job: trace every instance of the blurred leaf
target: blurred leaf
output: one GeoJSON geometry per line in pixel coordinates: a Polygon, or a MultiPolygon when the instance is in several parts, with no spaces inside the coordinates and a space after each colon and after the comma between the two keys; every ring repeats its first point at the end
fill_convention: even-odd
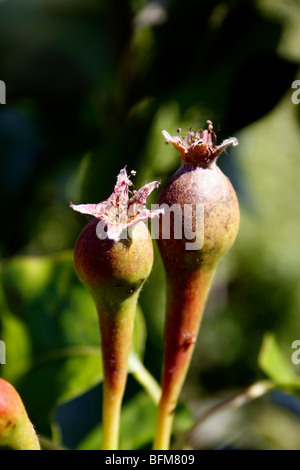
{"type": "Polygon", "coordinates": [[[299,1],[288,0],[290,1],[282,0],[258,0],[256,3],[259,10],[268,18],[274,21],[274,19],[283,23],[283,30],[278,47],[278,55],[299,61],[300,57],[299,48],[298,46],[300,38],[300,14],[299,1]]]}
{"type": "MultiPolygon", "coordinates": [[[[31,418],[40,433],[48,434],[54,407],[83,393],[102,380],[102,363],[100,351],[100,339],[97,314],[94,304],[89,294],[79,281],[74,269],[72,251],[50,257],[18,257],[6,260],[2,267],[1,278],[4,298],[2,316],[2,336],[7,346],[7,365],[3,370],[3,375],[17,387],[26,405],[31,418]]],[[[137,357],[143,354],[146,339],[144,322],[139,308],[135,320],[135,327],[133,335],[133,352],[137,357]]]]}
{"type": "Polygon", "coordinates": [[[291,412],[287,407],[278,405],[271,402],[262,402],[258,401],[256,410],[251,409],[246,421],[247,427],[244,437],[244,447],[241,441],[241,448],[249,448],[249,442],[252,443],[252,449],[260,450],[299,450],[300,446],[300,425],[299,414],[291,412]],[[259,439],[262,440],[259,446],[259,439]]]}
{"type": "MultiPolygon", "coordinates": [[[[123,406],[122,411],[120,433],[120,450],[132,450],[142,448],[151,442],[154,434],[155,424],[155,418],[156,408],[149,396],[141,392],[123,406]]],[[[100,448],[102,432],[101,424],[93,430],[79,446],[79,450],[94,450],[100,448]]]]}
{"type": "Polygon", "coordinates": [[[107,71],[112,62],[113,50],[113,40],[109,26],[110,20],[107,3],[102,1],[88,1],[76,0],[72,2],[66,1],[32,1],[12,0],[8,2],[0,2],[0,31],[1,45],[0,49],[1,63],[0,70],[4,70],[5,80],[9,83],[25,89],[29,89],[37,93],[69,93],[78,91],[92,82],[98,81],[107,71]],[[18,30],[18,41],[13,40],[16,30],[18,30]]]}
{"type": "MultiPolygon", "coordinates": [[[[137,74],[132,78],[131,89],[131,101],[140,101],[145,95],[155,96],[161,102],[175,100],[179,105],[182,118],[186,118],[192,114],[194,118],[193,126],[201,126],[208,118],[220,125],[225,135],[233,132],[256,120],[272,109],[290,86],[298,65],[287,57],[278,56],[276,48],[280,41],[284,23],[283,18],[266,18],[252,1],[218,2],[197,2],[193,0],[187,0],[183,9],[181,1],[175,0],[168,7],[168,20],[161,25],[152,29],[150,54],[146,41],[145,54],[149,61],[146,76],[143,66],[141,75],[137,74]],[[270,72],[276,75],[276,84],[268,79],[270,72]],[[191,15],[190,11],[196,11],[200,7],[201,15],[191,15]],[[261,82],[268,82],[268,90],[261,86],[261,82]]],[[[135,34],[140,38],[141,32],[138,28],[135,34]]]]}
{"type": "MultiPolygon", "coordinates": [[[[213,120],[216,131],[219,123],[218,141],[237,133],[241,144],[219,160],[219,164],[237,189],[241,210],[241,225],[238,239],[222,266],[210,295],[189,375],[185,384],[188,400],[192,403],[195,397],[245,386],[262,378],[257,357],[265,331],[271,331],[286,344],[299,337],[300,288],[299,211],[299,107],[292,104],[290,87],[299,64],[300,7],[294,0],[236,0],[232,1],[166,0],[8,0],[0,2],[0,78],[7,83],[7,105],[0,107],[0,196],[3,202],[0,255],[6,257],[20,253],[48,254],[72,248],[83,219],[69,210],[68,203],[98,202],[110,194],[119,170],[127,164],[129,169],[137,169],[136,188],[153,179],[165,180],[180,165],[177,153],[166,146],[160,132],[163,128],[174,134],[177,128],[203,127],[207,119],[213,120]]],[[[74,275],[71,260],[60,263],[57,259],[29,258],[26,268],[16,258],[4,263],[3,280],[4,292],[0,292],[0,333],[7,345],[7,363],[0,372],[19,385],[39,428],[48,432],[51,415],[56,404],[75,396],[101,380],[98,325],[91,300],[74,275]]],[[[160,378],[165,304],[165,282],[162,262],[156,248],[154,268],[141,293],[140,300],[147,327],[147,343],[143,364],[155,378],[160,378]]],[[[71,411],[64,416],[72,432],[70,413],[88,416],[86,404],[79,399],[64,405],[71,411]]],[[[137,315],[134,345],[142,355],[145,344],[143,316],[137,315]]],[[[288,448],[290,435],[283,430],[272,410],[266,419],[271,429],[277,420],[278,437],[288,448]]],[[[277,375],[271,344],[264,357],[267,375],[277,375]]],[[[283,355],[274,344],[283,373],[292,380],[283,355]]],[[[132,397],[139,385],[130,381],[128,395],[132,397]]],[[[251,434],[251,419],[248,415],[243,427],[251,434]]],[[[210,430],[215,437],[219,425],[214,423],[210,430]]],[[[250,438],[252,445],[260,448],[261,444],[250,438]]],[[[228,435],[228,425],[224,423],[224,434],[228,435]]]]}
{"type": "Polygon", "coordinates": [[[300,385],[300,378],[296,374],[292,367],[291,363],[287,360],[280,348],[276,340],[275,336],[271,333],[267,333],[264,338],[258,360],[261,368],[270,379],[272,379],[275,383],[284,384],[294,384],[298,382],[298,385],[300,385]]]}
{"type": "MultiPolygon", "coordinates": [[[[128,450],[151,449],[155,431],[157,409],[150,397],[142,391],[134,396],[131,400],[124,405],[122,412],[120,430],[120,450],[128,450]]],[[[94,450],[100,448],[102,430],[99,424],[81,443],[78,450],[94,450]]],[[[192,418],[188,410],[181,405],[175,415],[174,428],[176,433],[185,431],[192,423],[192,418]]]]}

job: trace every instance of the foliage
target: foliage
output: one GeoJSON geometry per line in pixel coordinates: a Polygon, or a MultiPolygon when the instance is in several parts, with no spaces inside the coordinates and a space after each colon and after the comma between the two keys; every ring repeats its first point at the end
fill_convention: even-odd
{"type": "MultiPolygon", "coordinates": [[[[77,236],[88,219],[68,208],[70,203],[100,202],[110,194],[120,169],[126,166],[137,171],[135,187],[156,179],[165,180],[180,165],[175,151],[164,145],[163,128],[174,134],[176,128],[203,127],[208,118],[219,126],[218,139],[236,136],[241,144],[221,157],[219,163],[237,191],[241,207],[241,227],[237,241],[221,266],[208,302],[193,361],[183,393],[174,435],[174,445],[207,409],[267,379],[272,385],[255,400],[247,399],[243,407],[235,406],[194,427],[185,444],[197,448],[300,448],[299,366],[291,364],[292,342],[300,338],[300,273],[298,183],[300,175],[298,160],[300,140],[299,107],[291,102],[291,84],[299,75],[299,47],[300,13],[299,2],[278,0],[199,1],[159,0],[154,1],[138,0],[39,0],[5,0],[0,3],[0,77],[7,85],[7,104],[0,107],[0,194],[2,202],[0,320],[0,339],[6,341],[7,363],[1,366],[1,375],[16,387],[39,434],[67,448],[96,448],[101,431],[101,362],[97,319],[92,301],[77,279],[73,265],[72,252],[77,236]]],[[[153,271],[141,294],[133,348],[132,373],[137,360],[143,363],[158,382],[160,377],[164,315],[164,274],[157,249],[153,271]]],[[[125,397],[121,444],[123,448],[149,448],[153,435],[155,405],[136,374],[130,374],[125,397]]]]}

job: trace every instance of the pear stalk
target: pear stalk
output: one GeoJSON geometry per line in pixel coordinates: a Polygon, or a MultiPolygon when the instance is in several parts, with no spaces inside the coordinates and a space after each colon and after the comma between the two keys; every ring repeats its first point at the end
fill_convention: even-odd
{"type": "MultiPolygon", "coordinates": [[[[212,130],[212,124],[208,120],[208,130],[196,132],[189,131],[185,137],[178,136],[172,137],[164,130],[163,135],[180,153],[182,165],[166,184],[158,199],[158,204],[171,207],[180,206],[182,215],[188,205],[190,209],[192,232],[197,240],[203,240],[202,245],[190,248],[190,240],[184,235],[180,238],[174,236],[175,219],[170,219],[170,239],[164,239],[162,227],[168,222],[164,213],[160,218],[160,232],[157,242],[165,269],[167,290],[165,333],[162,375],[162,393],[158,411],[156,434],[153,446],[155,450],[168,450],[170,446],[174,413],[190,365],[206,303],[218,265],[234,242],[239,229],[239,206],[235,192],[229,180],[216,165],[216,159],[224,148],[230,145],[237,145],[237,140],[233,138],[228,139],[219,146],[216,145],[216,137],[212,130]],[[203,221],[196,220],[200,213],[203,217],[203,221]],[[202,212],[197,211],[198,204],[203,208],[202,212]]],[[[182,234],[186,233],[185,226],[188,219],[182,218],[182,234]]]]}
{"type": "Polygon", "coordinates": [[[162,380],[162,394],[157,421],[157,429],[154,444],[154,449],[161,450],[167,450],[170,446],[170,440],[176,407],[189,367],[194,350],[203,314],[205,305],[212,281],[214,272],[210,271],[204,273],[197,273],[183,282],[181,278],[178,282],[168,282],[168,293],[167,298],[164,352],[162,380]]]}
{"type": "Polygon", "coordinates": [[[115,312],[105,310],[100,306],[98,312],[101,336],[103,365],[103,395],[102,418],[102,450],[114,450],[118,448],[120,420],[122,401],[126,386],[128,362],[131,348],[134,318],[138,296],[138,291],[131,298],[119,305],[115,312]]]}
{"type": "Polygon", "coordinates": [[[105,201],[95,204],[89,204],[71,205],[74,210],[94,217],[83,229],[77,240],[74,252],[74,262],[76,271],[80,280],[90,293],[97,309],[100,331],[103,368],[102,438],[101,450],[117,450],[119,445],[119,437],[120,419],[122,402],[127,380],[129,355],[131,350],[134,319],[139,293],[152,268],[153,262],[153,247],[150,233],[143,221],[158,215],[160,211],[149,211],[146,207],[146,198],[159,183],[155,182],[149,183],[137,191],[133,191],[130,199],[129,194],[129,188],[132,184],[124,168],[119,175],[112,195],[105,201]]]}

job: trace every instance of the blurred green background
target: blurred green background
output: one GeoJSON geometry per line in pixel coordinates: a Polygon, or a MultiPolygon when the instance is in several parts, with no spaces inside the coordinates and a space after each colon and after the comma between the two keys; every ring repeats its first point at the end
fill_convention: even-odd
{"type": "MultiPolygon", "coordinates": [[[[300,339],[300,217],[299,192],[300,170],[300,106],[292,103],[292,82],[300,77],[300,0],[217,1],[187,0],[2,0],[0,4],[0,78],[7,84],[6,104],[0,106],[0,196],[2,203],[0,247],[1,264],[0,317],[0,339],[6,343],[6,364],[1,366],[1,375],[17,387],[38,433],[59,445],[76,449],[98,448],[101,434],[101,365],[98,325],[94,306],[74,273],[72,251],[77,237],[88,219],[69,208],[69,200],[75,203],[100,202],[111,194],[119,170],[125,166],[138,172],[133,182],[137,188],[150,180],[161,179],[163,184],[179,165],[177,152],[165,144],[161,132],[164,128],[174,135],[177,128],[204,128],[207,118],[213,121],[219,140],[235,135],[241,144],[221,156],[219,165],[235,186],[241,206],[241,227],[237,241],[220,267],[208,302],[193,360],[176,415],[173,443],[182,442],[189,448],[300,449],[300,364],[292,365],[292,342],[300,339]],[[210,407],[243,392],[249,385],[266,378],[279,387],[242,406],[228,406],[185,434],[210,407]]],[[[156,379],[160,380],[165,301],[164,275],[159,255],[156,249],[153,271],[142,292],[136,322],[133,358],[140,360],[156,379]]],[[[126,391],[122,421],[121,447],[125,449],[151,448],[155,422],[155,405],[135,377],[133,363],[126,391]]],[[[157,189],[149,202],[156,202],[157,189]]]]}

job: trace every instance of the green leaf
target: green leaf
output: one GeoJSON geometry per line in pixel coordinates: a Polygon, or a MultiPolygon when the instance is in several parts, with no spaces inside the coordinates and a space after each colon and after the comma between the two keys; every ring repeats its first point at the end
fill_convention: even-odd
{"type": "Polygon", "coordinates": [[[300,378],[296,374],[292,366],[291,362],[289,362],[281,350],[276,340],[275,336],[271,333],[267,333],[264,337],[261,349],[259,355],[258,362],[260,367],[267,376],[276,383],[283,384],[296,384],[300,385],[300,378]]]}
{"type": "MultiPolygon", "coordinates": [[[[52,424],[52,417],[56,406],[82,394],[102,380],[102,365],[98,319],[94,303],[89,294],[79,281],[74,269],[72,252],[66,252],[58,255],[45,257],[34,257],[26,256],[9,259],[3,264],[1,273],[2,291],[0,302],[2,312],[1,319],[1,337],[6,343],[6,365],[2,367],[2,375],[16,386],[25,404],[32,421],[40,433],[49,435],[52,424]]],[[[132,351],[136,357],[141,357],[144,351],[146,337],[144,320],[139,307],[136,312],[132,351]]]]}
{"type": "MultiPolygon", "coordinates": [[[[150,397],[143,392],[139,392],[129,401],[125,404],[122,411],[120,427],[120,450],[126,450],[151,449],[155,431],[156,423],[157,408],[150,397]]],[[[188,410],[180,404],[174,418],[174,432],[179,433],[185,431],[192,425],[193,421],[192,417],[188,410]]],[[[102,432],[101,425],[97,425],[86,437],[79,446],[79,450],[94,450],[100,448],[102,432]]]]}
{"type": "MultiPolygon", "coordinates": [[[[155,423],[155,418],[156,408],[152,401],[145,393],[142,392],[134,396],[135,397],[123,406],[120,427],[120,450],[128,450],[139,449],[150,443],[154,435],[155,423]]],[[[84,440],[79,447],[80,450],[94,450],[100,448],[102,433],[102,428],[99,424],[84,440]]]]}

